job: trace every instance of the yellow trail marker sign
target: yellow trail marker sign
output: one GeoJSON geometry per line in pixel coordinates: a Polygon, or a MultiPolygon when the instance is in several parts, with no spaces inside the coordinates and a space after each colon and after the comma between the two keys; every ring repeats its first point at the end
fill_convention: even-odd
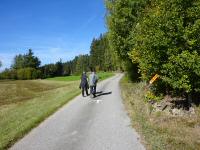
{"type": "Polygon", "coordinates": [[[153,82],[155,82],[158,77],[159,79],[159,75],[157,73],[150,81],[150,82],[148,83],[153,84],[153,82]]]}

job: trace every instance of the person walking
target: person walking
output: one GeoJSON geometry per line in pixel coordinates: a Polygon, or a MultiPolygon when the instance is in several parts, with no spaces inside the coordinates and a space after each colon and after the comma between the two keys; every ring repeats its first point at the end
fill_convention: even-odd
{"type": "Polygon", "coordinates": [[[83,72],[82,76],[81,77],[81,82],[79,88],[82,89],[82,96],[85,97],[84,94],[84,92],[86,92],[86,96],[90,95],[88,93],[89,86],[88,83],[88,78],[86,74],[86,72],[83,72]]]}
{"type": "Polygon", "coordinates": [[[90,96],[94,95],[92,96],[95,97],[96,97],[96,90],[98,79],[98,77],[95,71],[94,71],[90,74],[89,78],[90,90],[90,96]]]}

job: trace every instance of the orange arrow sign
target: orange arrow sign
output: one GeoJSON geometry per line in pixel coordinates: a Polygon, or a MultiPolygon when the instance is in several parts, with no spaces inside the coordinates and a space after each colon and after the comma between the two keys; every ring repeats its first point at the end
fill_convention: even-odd
{"type": "Polygon", "coordinates": [[[154,83],[156,79],[160,77],[159,76],[157,73],[150,81],[150,82],[148,83],[153,84],[153,81],[154,83]]]}

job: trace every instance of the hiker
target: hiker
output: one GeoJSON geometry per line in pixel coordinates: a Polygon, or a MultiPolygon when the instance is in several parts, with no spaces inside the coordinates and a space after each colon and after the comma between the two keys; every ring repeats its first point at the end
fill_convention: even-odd
{"type": "Polygon", "coordinates": [[[88,78],[85,72],[84,71],[81,77],[81,82],[79,88],[82,89],[82,96],[85,97],[84,94],[84,90],[86,92],[86,96],[90,95],[88,93],[89,86],[88,83],[88,79],[86,78],[88,78]]]}
{"type": "Polygon", "coordinates": [[[93,97],[96,97],[96,88],[98,80],[98,76],[97,76],[95,71],[94,71],[90,74],[89,78],[90,90],[90,95],[92,96],[93,94],[93,97]]]}

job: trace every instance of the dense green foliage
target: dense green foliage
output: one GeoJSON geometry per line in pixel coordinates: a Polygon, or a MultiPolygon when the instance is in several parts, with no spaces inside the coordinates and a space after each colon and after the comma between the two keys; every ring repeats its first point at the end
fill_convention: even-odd
{"type": "Polygon", "coordinates": [[[200,2],[196,0],[155,0],[151,1],[147,0],[107,0],[108,15],[107,16],[109,32],[109,39],[114,48],[123,59],[131,59],[133,64],[138,64],[138,71],[140,72],[142,80],[148,81],[157,73],[162,77],[155,85],[157,90],[162,89],[164,93],[168,88],[174,93],[190,93],[200,91],[200,64],[198,63],[200,59],[200,17],[200,2]]]}
{"type": "Polygon", "coordinates": [[[100,35],[100,37],[96,39],[94,38],[91,45],[90,56],[90,66],[91,68],[95,68],[98,72],[100,70],[109,71],[116,70],[119,66],[119,64],[117,62],[118,59],[116,54],[111,48],[108,39],[108,35],[106,34],[102,35],[100,35]]]}
{"type": "Polygon", "coordinates": [[[200,76],[199,72],[200,70],[200,65],[198,64],[199,56],[199,32],[200,27],[199,21],[200,15],[198,9],[200,9],[199,3],[192,1],[175,0],[165,1],[155,1],[150,4],[147,7],[145,12],[138,23],[137,27],[133,31],[132,36],[133,48],[131,57],[133,61],[137,61],[140,65],[140,70],[144,79],[148,80],[153,74],[158,73],[162,76],[162,80],[163,84],[169,86],[175,90],[183,91],[189,93],[200,88],[198,80],[200,76]]]}
{"type": "Polygon", "coordinates": [[[37,68],[39,67],[41,62],[40,61],[38,58],[39,57],[35,57],[31,49],[29,49],[28,53],[23,55],[20,54],[20,55],[15,56],[13,65],[12,66],[13,69],[17,69],[28,68],[37,68]]]}
{"type": "Polygon", "coordinates": [[[56,73],[58,69],[58,66],[55,65],[59,63],[54,64],[50,64],[42,66],[41,68],[43,76],[43,78],[49,78],[59,76],[79,75],[84,71],[86,72],[90,71],[94,69],[97,71],[113,71],[118,69],[120,65],[119,66],[118,58],[115,52],[114,53],[110,47],[107,36],[107,34],[103,34],[105,35],[100,35],[99,38],[94,38],[91,44],[90,55],[86,54],[87,55],[82,55],[76,56],[73,60],[63,63],[62,64],[62,71],[60,68],[60,73],[56,73]]]}
{"type": "Polygon", "coordinates": [[[86,72],[90,70],[89,68],[90,66],[90,56],[88,55],[79,55],[77,58],[75,70],[74,74],[75,73],[76,74],[80,74],[84,71],[86,71],[86,72]]]}
{"type": "Polygon", "coordinates": [[[64,66],[62,62],[62,60],[59,61],[54,64],[51,64],[45,65],[41,67],[40,66],[41,73],[42,71],[42,76],[40,77],[45,78],[57,76],[62,76],[64,73],[64,66]]]}
{"type": "Polygon", "coordinates": [[[107,13],[107,23],[109,31],[108,36],[109,34],[109,39],[111,43],[112,48],[116,51],[117,51],[118,55],[123,59],[128,59],[128,52],[132,49],[130,41],[130,35],[132,27],[136,24],[138,19],[137,17],[139,16],[140,12],[139,12],[145,0],[106,0],[106,4],[108,12],[107,13]]]}
{"type": "Polygon", "coordinates": [[[139,16],[141,12],[140,11],[141,7],[142,8],[146,1],[144,0],[139,0],[141,1],[135,0],[106,0],[107,12],[107,23],[109,32],[108,33],[108,41],[109,39],[111,49],[116,52],[124,65],[123,64],[123,69],[124,69],[128,72],[130,77],[134,80],[138,78],[139,74],[138,73],[138,66],[137,62],[135,63],[131,63],[131,61],[128,55],[128,54],[132,49],[132,44],[130,41],[130,37],[132,29],[136,24],[139,16]]]}
{"type": "Polygon", "coordinates": [[[29,49],[27,54],[21,55],[22,54],[15,56],[13,66],[12,64],[11,69],[5,69],[0,75],[0,79],[18,79],[23,80],[32,79],[36,79],[41,77],[41,71],[39,69],[40,63],[41,63],[38,57],[34,56],[34,55],[31,49],[29,49]]]}
{"type": "Polygon", "coordinates": [[[18,69],[17,72],[17,79],[24,80],[36,79],[40,78],[41,74],[41,71],[34,68],[26,68],[22,69],[18,69]]]}

